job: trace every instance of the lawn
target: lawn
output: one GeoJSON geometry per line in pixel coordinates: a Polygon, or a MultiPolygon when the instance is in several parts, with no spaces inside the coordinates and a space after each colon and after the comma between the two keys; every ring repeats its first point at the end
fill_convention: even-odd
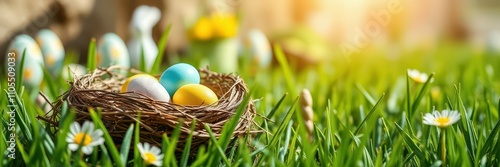
{"type": "MultiPolygon", "coordinates": [[[[237,75],[243,78],[250,90],[246,100],[253,100],[258,114],[254,121],[259,125],[253,128],[266,132],[248,135],[228,141],[234,129],[234,121],[226,124],[220,138],[212,137],[209,143],[198,150],[196,155],[183,154],[175,157],[176,142],[180,139],[177,131],[163,137],[161,152],[164,156],[160,163],[164,166],[442,166],[497,166],[500,162],[499,118],[500,108],[500,55],[462,43],[443,41],[435,46],[399,49],[395,57],[392,49],[376,46],[365,48],[360,53],[345,57],[339,52],[333,51],[331,56],[321,63],[298,69],[285,56],[278,45],[274,46],[274,57],[276,61],[271,67],[254,72],[249,69],[250,63],[241,58],[237,75]],[[424,114],[444,110],[453,110],[459,113],[461,119],[449,126],[436,126],[424,124],[424,114]],[[300,96],[302,89],[309,89],[312,98],[313,124],[312,130],[306,127],[300,96]],[[408,69],[416,69],[430,76],[423,84],[408,76],[408,69]]],[[[33,103],[39,91],[26,89],[17,81],[17,95],[9,94],[7,79],[2,79],[1,86],[4,91],[0,99],[2,115],[0,147],[4,157],[0,165],[9,166],[146,166],[145,162],[136,146],[140,142],[136,123],[131,125],[125,135],[124,144],[117,148],[99,118],[99,110],[90,112],[96,128],[102,130],[104,142],[96,146],[90,155],[83,154],[81,149],[72,152],[66,139],[76,115],[69,105],[64,106],[57,130],[49,127],[46,121],[36,118],[45,114],[42,108],[33,103]]],[[[40,90],[52,101],[69,89],[70,84],[61,78],[56,78],[45,76],[40,90]]],[[[184,56],[176,57],[164,57],[166,63],[155,66],[149,73],[158,74],[172,64],[180,62],[197,63],[198,59],[184,56]]],[[[66,55],[65,64],[77,62],[78,55],[66,55]]],[[[88,62],[88,68],[94,69],[96,63],[88,62]]],[[[90,54],[89,60],[94,60],[95,55],[90,54]]],[[[187,144],[182,150],[191,150],[187,144]]],[[[92,43],[89,50],[95,49],[92,43]]]]}

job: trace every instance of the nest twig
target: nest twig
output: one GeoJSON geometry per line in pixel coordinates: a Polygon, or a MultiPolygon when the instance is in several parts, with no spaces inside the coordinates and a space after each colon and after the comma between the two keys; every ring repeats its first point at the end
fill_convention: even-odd
{"type": "MultiPolygon", "coordinates": [[[[215,92],[219,99],[217,105],[197,106],[182,106],[169,102],[157,101],[142,94],[132,92],[120,93],[119,91],[126,78],[123,74],[118,71],[122,68],[117,66],[113,66],[108,68],[98,68],[92,73],[77,77],[73,81],[69,90],[61,96],[61,99],[55,102],[53,112],[48,119],[55,123],[59,119],[63,101],[67,101],[70,106],[76,110],[77,114],[76,121],[81,122],[85,120],[91,120],[88,110],[91,108],[101,109],[101,119],[104,124],[116,143],[121,143],[126,132],[130,125],[136,123],[139,112],[140,114],[140,132],[141,142],[146,142],[156,145],[161,145],[163,133],[170,135],[178,124],[181,131],[177,147],[178,151],[181,151],[190,133],[191,122],[195,119],[196,121],[191,145],[194,151],[201,145],[209,141],[209,135],[204,126],[205,124],[210,127],[215,137],[220,137],[223,125],[230,120],[238,107],[242,102],[248,90],[244,82],[240,77],[229,74],[220,74],[204,69],[199,70],[201,78],[201,84],[206,86],[215,92]]],[[[254,103],[250,100],[232,135],[235,136],[258,132],[257,130],[252,130],[253,120],[256,114],[254,103]]]]}

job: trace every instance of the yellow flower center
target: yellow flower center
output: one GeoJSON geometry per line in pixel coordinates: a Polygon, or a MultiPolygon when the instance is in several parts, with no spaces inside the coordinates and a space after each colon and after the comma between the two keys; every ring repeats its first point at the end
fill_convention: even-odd
{"type": "Polygon", "coordinates": [[[81,132],[77,134],[76,134],[74,138],[74,143],[79,144],[77,145],[83,144],[81,145],[86,146],[88,145],[92,142],[92,138],[90,137],[91,136],[85,133],[81,132]]]}
{"type": "Polygon", "coordinates": [[[145,161],[147,164],[151,164],[155,162],[157,158],[156,157],[153,153],[149,152],[145,152],[147,153],[144,153],[144,157],[143,157],[145,161]]]}
{"type": "Polygon", "coordinates": [[[450,119],[447,117],[438,117],[436,120],[436,121],[439,125],[440,126],[446,126],[449,122],[450,119]]]}

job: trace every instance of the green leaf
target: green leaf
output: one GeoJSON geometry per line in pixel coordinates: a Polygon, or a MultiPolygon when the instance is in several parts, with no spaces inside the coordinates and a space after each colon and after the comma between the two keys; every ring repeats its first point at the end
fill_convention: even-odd
{"type": "Polygon", "coordinates": [[[151,73],[155,73],[154,74],[162,72],[160,70],[160,69],[164,54],[166,45],[169,38],[172,25],[173,24],[169,23],[163,32],[163,33],[158,43],[158,53],[154,62],[153,66],[151,70],[151,73]]]}
{"type": "Polygon", "coordinates": [[[87,59],[87,68],[89,72],[95,70],[97,66],[97,59],[96,44],[96,40],[95,38],[91,38],[89,45],[87,59]]]}
{"type": "Polygon", "coordinates": [[[407,145],[411,150],[414,153],[421,159],[425,159],[425,156],[421,149],[420,149],[415,141],[411,138],[409,134],[407,134],[396,122],[395,124],[396,126],[398,131],[402,136],[404,140],[407,145]]]}
{"type": "Polygon", "coordinates": [[[127,162],[128,155],[130,150],[130,146],[132,138],[134,127],[134,126],[135,125],[131,124],[124,137],[121,145],[120,152],[122,160],[122,164],[126,164],[127,162]]]}
{"type": "Polygon", "coordinates": [[[24,67],[25,63],[25,59],[26,55],[25,57],[26,51],[28,49],[24,49],[22,55],[20,65],[18,69],[17,70],[19,71],[17,75],[16,76],[16,90],[19,96],[20,94],[21,96],[20,91],[21,93],[21,88],[23,84],[24,67]]]}
{"type": "Polygon", "coordinates": [[[182,167],[186,167],[187,165],[188,158],[190,154],[191,148],[192,139],[195,127],[196,127],[196,119],[193,119],[191,125],[190,132],[184,147],[180,162],[180,166],[182,167]]]}
{"type": "Polygon", "coordinates": [[[358,134],[361,129],[363,125],[367,120],[368,119],[371,117],[378,107],[381,101],[385,96],[385,93],[381,95],[383,96],[375,103],[374,108],[373,106],[369,113],[363,120],[359,126],[357,128],[354,133],[356,135],[358,134]]]}
{"type": "Polygon", "coordinates": [[[101,129],[103,132],[103,134],[107,148],[110,152],[111,159],[112,159],[116,166],[123,167],[122,161],[119,153],[113,141],[106,128],[97,114],[92,108],[89,108],[89,112],[92,119],[97,128],[101,129]]]}

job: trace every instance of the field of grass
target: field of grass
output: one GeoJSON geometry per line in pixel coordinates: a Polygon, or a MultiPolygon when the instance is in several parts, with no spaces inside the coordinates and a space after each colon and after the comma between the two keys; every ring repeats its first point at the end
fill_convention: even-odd
{"type": "MultiPolygon", "coordinates": [[[[351,56],[348,60],[339,53],[321,64],[297,70],[287,60],[277,45],[274,49],[277,62],[270,69],[261,69],[255,74],[248,71],[249,61],[241,61],[239,74],[251,89],[248,98],[255,100],[257,112],[270,120],[256,116],[255,120],[267,133],[245,136],[230,143],[228,139],[234,127],[233,121],[225,125],[225,131],[219,139],[212,138],[210,143],[200,149],[194,158],[185,153],[179,158],[173,156],[179,135],[165,135],[161,150],[164,155],[163,166],[442,166],[497,166],[500,162],[499,118],[500,108],[500,55],[477,50],[465,44],[448,42],[443,42],[435,47],[401,51],[398,57],[388,56],[390,50],[382,48],[365,48],[361,54],[351,56]],[[461,116],[458,122],[445,129],[423,124],[423,115],[434,110],[442,111],[446,109],[458,111],[461,116]],[[299,100],[300,91],[305,88],[309,89],[313,98],[314,124],[312,133],[308,133],[303,118],[299,100]],[[434,82],[417,83],[407,76],[407,69],[417,69],[432,76],[434,82]]],[[[13,97],[13,103],[9,102],[6,79],[2,79],[1,84],[3,92],[0,100],[3,122],[0,126],[0,150],[3,154],[2,166],[141,166],[145,165],[135,145],[139,142],[137,126],[132,125],[127,133],[122,147],[116,147],[105,129],[96,112],[91,112],[95,127],[104,130],[104,143],[96,147],[91,155],[85,155],[80,151],[70,151],[66,139],[76,113],[65,105],[60,121],[59,131],[48,128],[47,123],[35,117],[45,114],[43,110],[33,103],[38,91],[19,87],[17,96],[13,97]],[[13,144],[10,140],[11,132],[8,128],[11,117],[9,104],[15,106],[15,159],[9,158],[8,147],[13,144]],[[131,147],[135,148],[131,157],[127,156],[131,147]]],[[[63,79],[55,79],[45,76],[41,89],[52,101],[70,87],[63,79]]],[[[197,62],[189,57],[170,58],[169,63],[154,67],[151,73],[156,75],[171,64],[179,62],[197,62]]],[[[68,63],[77,61],[73,58],[65,60],[68,63]]],[[[95,67],[94,63],[89,63],[88,67],[95,67]]],[[[188,144],[184,150],[190,149],[188,144]]]]}

